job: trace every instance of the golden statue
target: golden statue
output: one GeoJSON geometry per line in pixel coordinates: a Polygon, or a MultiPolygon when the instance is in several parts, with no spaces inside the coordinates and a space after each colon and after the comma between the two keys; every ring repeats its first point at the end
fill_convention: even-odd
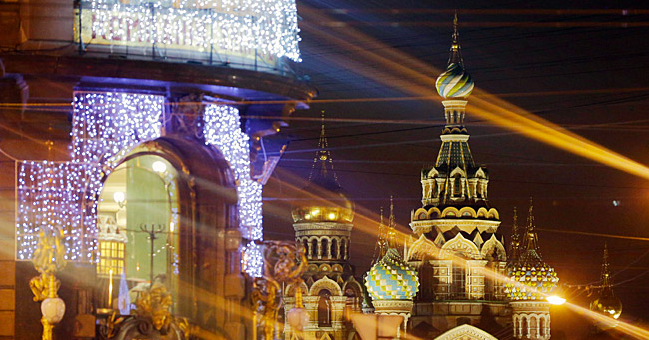
{"type": "Polygon", "coordinates": [[[168,327],[173,320],[170,310],[172,303],[172,297],[163,284],[155,283],[149,290],[142,293],[135,303],[136,307],[135,314],[139,316],[151,319],[153,325],[156,330],[160,330],[168,327]]]}
{"type": "Polygon", "coordinates": [[[43,331],[42,340],[52,340],[52,330],[55,324],[61,320],[65,312],[65,304],[58,296],[58,290],[60,287],[60,281],[55,277],[55,273],[64,268],[67,263],[65,246],[62,241],[64,237],[63,232],[58,229],[54,229],[48,236],[42,229],[39,234],[39,242],[32,259],[34,265],[40,275],[31,279],[29,283],[31,289],[34,294],[34,301],[42,301],[41,308],[43,316],[41,320],[43,327],[43,331]]]}

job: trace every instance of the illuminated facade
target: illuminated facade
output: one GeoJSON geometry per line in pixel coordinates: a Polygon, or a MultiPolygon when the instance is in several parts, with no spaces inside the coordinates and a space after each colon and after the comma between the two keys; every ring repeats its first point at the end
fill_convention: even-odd
{"type": "MultiPolygon", "coordinates": [[[[296,242],[304,247],[309,264],[303,276],[304,284],[298,288],[303,290],[303,303],[309,314],[310,320],[304,331],[304,335],[307,339],[324,340],[348,340],[354,333],[350,318],[351,312],[360,312],[362,292],[362,286],[354,276],[354,268],[349,261],[349,256],[354,213],[354,204],[345,194],[337,179],[325,134],[324,117],[318,147],[309,179],[309,184],[301,190],[301,194],[294,202],[292,211],[296,242]]],[[[293,290],[299,287],[290,287],[285,298],[285,311],[290,311],[295,305],[293,290]]],[[[290,340],[293,336],[293,331],[287,324],[284,328],[285,339],[290,340]]]]}
{"type": "MultiPolygon", "coordinates": [[[[477,164],[474,160],[468,143],[469,135],[464,123],[466,106],[474,85],[472,78],[465,70],[455,29],[447,70],[438,77],[435,86],[442,100],[446,122],[440,137],[442,143],[435,164],[421,171],[422,207],[412,210],[410,226],[413,232],[404,253],[407,263],[418,271],[420,287],[414,301],[409,330],[413,336],[429,339],[495,339],[506,334],[520,338],[549,339],[549,303],[543,299],[529,299],[517,290],[513,294],[508,277],[513,266],[520,269],[514,273],[528,273],[527,262],[521,264],[516,256],[508,260],[503,234],[498,230],[501,222],[499,211],[491,206],[488,196],[489,173],[485,167],[477,164]]],[[[520,245],[520,237],[516,231],[511,244],[515,254],[521,247],[521,258],[537,260],[531,253],[538,254],[532,216],[530,211],[530,226],[525,235],[525,243],[533,235],[532,245],[520,245]]],[[[546,293],[556,285],[556,273],[544,264],[538,269],[543,281],[541,292],[546,293]]],[[[537,267],[531,270],[534,275],[529,279],[537,282],[537,267]]],[[[539,296],[535,286],[528,291],[539,296]]]]}
{"type": "Polygon", "coordinates": [[[61,294],[68,307],[60,328],[59,338],[95,337],[95,324],[105,328],[109,313],[135,308],[137,297],[159,283],[172,295],[168,305],[174,316],[187,319],[200,337],[242,339],[250,337],[249,278],[262,275],[261,250],[256,242],[263,241],[261,192],[287,144],[277,133],[286,123],[278,119],[261,119],[253,117],[282,117],[305,107],[316,91],[300,82],[292,73],[291,64],[300,61],[296,6],[294,0],[221,2],[199,1],[84,1],[54,4],[47,0],[38,4],[16,3],[16,11],[1,7],[0,14],[10,19],[2,28],[0,47],[12,46],[0,53],[0,99],[5,131],[1,151],[15,163],[2,179],[3,187],[13,188],[9,214],[1,221],[2,244],[11,245],[0,260],[0,267],[5,275],[0,296],[12,298],[2,306],[15,306],[0,313],[0,338],[36,338],[41,329],[26,325],[39,324],[38,305],[31,302],[28,281],[33,271],[32,259],[40,230],[62,229],[69,263],[62,278],[61,294]],[[56,15],[44,13],[53,7],[56,15]]]}

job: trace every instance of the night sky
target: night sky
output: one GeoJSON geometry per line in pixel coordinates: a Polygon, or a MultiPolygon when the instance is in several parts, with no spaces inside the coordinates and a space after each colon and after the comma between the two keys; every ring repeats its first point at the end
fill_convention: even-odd
{"type": "MultiPolygon", "coordinates": [[[[410,65],[413,60],[438,70],[446,67],[451,40],[453,9],[458,9],[461,48],[466,69],[472,75],[477,87],[605,147],[645,165],[649,163],[649,11],[638,11],[635,4],[615,2],[615,9],[592,3],[588,9],[566,8],[565,2],[544,2],[543,7],[523,1],[417,2],[407,1],[298,1],[302,33],[302,63],[297,66],[298,73],[320,91],[317,99],[334,101],[313,103],[310,110],[298,111],[292,117],[317,119],[309,121],[295,120],[282,132],[292,141],[265,190],[265,226],[267,239],[291,239],[290,198],[296,194],[290,187],[305,185],[297,179],[307,178],[319,136],[321,110],[326,112],[329,142],[340,182],[361,213],[378,213],[380,206],[389,207],[389,196],[394,194],[396,218],[403,231],[409,230],[410,211],[421,206],[420,169],[436,160],[444,109],[434,91],[434,80],[440,73],[426,74],[427,69],[417,70],[419,75],[390,71],[386,63],[410,65]],[[381,98],[420,96],[410,90],[411,85],[429,86],[431,99],[377,101],[381,98]],[[367,57],[368,53],[386,59],[384,63],[367,57]],[[334,119],[359,119],[353,122],[341,122],[334,119]],[[575,9],[562,12],[547,9],[575,9]]],[[[623,319],[636,321],[646,315],[649,289],[649,242],[645,241],[555,232],[570,231],[649,238],[649,181],[559,149],[472,116],[470,96],[467,114],[470,147],[477,163],[486,165],[490,171],[489,202],[501,212],[501,231],[510,239],[514,206],[518,208],[519,225],[525,226],[530,195],[533,199],[542,257],[556,269],[563,284],[590,284],[599,282],[603,245],[608,241],[616,292],[624,304],[623,319]]],[[[353,235],[352,260],[359,274],[368,269],[376,237],[356,229],[353,235]]],[[[553,310],[553,331],[567,329],[564,319],[555,317],[567,311],[553,310]]],[[[586,305],[585,293],[572,288],[565,296],[586,305]]]]}

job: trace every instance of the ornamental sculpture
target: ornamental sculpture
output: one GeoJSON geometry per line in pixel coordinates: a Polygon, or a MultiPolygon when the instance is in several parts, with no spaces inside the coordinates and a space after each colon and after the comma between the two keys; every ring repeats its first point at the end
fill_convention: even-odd
{"type": "Polygon", "coordinates": [[[302,304],[302,293],[299,287],[302,281],[301,276],[307,268],[307,261],[303,247],[292,242],[272,241],[266,241],[263,254],[264,260],[264,276],[260,278],[255,278],[253,282],[252,302],[255,309],[255,327],[257,323],[257,315],[261,316],[260,324],[263,328],[264,339],[268,340],[273,339],[273,335],[277,321],[278,312],[281,306],[279,290],[282,285],[287,286],[292,285],[296,287],[295,291],[296,307],[288,312],[289,324],[299,331],[308,320],[308,315],[302,304]]]}
{"type": "Polygon", "coordinates": [[[62,319],[65,313],[65,304],[63,300],[58,297],[58,291],[60,287],[60,282],[55,275],[56,272],[63,269],[67,263],[65,255],[66,249],[63,243],[63,232],[55,228],[52,232],[47,233],[42,229],[39,234],[39,241],[38,246],[34,253],[33,260],[33,264],[40,275],[33,278],[29,282],[31,290],[34,294],[34,301],[42,301],[41,306],[43,331],[42,340],[51,340],[53,327],[62,319]]]}

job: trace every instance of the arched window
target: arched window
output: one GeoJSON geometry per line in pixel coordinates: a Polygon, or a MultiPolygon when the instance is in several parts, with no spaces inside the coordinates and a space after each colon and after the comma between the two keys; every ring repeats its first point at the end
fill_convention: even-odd
{"type": "Polygon", "coordinates": [[[309,253],[309,245],[308,240],[305,239],[303,242],[304,248],[305,250],[305,254],[308,255],[309,255],[310,251],[309,253]]]}
{"type": "Polygon", "coordinates": [[[346,259],[347,257],[346,248],[346,242],[345,240],[341,240],[341,244],[340,257],[342,259],[346,259]]]}
{"type": "Polygon", "coordinates": [[[328,290],[324,289],[319,292],[318,311],[318,327],[330,327],[332,323],[331,316],[331,311],[332,307],[330,298],[331,294],[328,290]]]}
{"type": "Polygon", "coordinates": [[[333,258],[338,258],[338,243],[336,239],[332,239],[331,244],[331,251],[330,251],[332,259],[333,258]]]}
{"type": "Polygon", "coordinates": [[[521,330],[521,337],[525,337],[529,335],[530,335],[528,325],[528,321],[526,316],[524,316],[522,317],[521,330]]]}
{"type": "Polygon", "coordinates": [[[313,259],[317,259],[318,245],[316,238],[311,241],[311,247],[312,245],[311,252],[311,258],[313,259]]]}
{"type": "Polygon", "coordinates": [[[329,244],[327,239],[325,238],[324,238],[320,241],[322,242],[321,249],[321,258],[329,258],[328,254],[329,248],[329,244]]]}
{"type": "Polygon", "coordinates": [[[537,321],[536,317],[532,316],[530,319],[530,325],[529,336],[532,337],[536,337],[537,331],[537,321]]]}
{"type": "Polygon", "coordinates": [[[542,316],[539,320],[540,335],[541,337],[545,337],[546,336],[545,327],[546,329],[545,322],[545,318],[543,317],[542,316]]]}

